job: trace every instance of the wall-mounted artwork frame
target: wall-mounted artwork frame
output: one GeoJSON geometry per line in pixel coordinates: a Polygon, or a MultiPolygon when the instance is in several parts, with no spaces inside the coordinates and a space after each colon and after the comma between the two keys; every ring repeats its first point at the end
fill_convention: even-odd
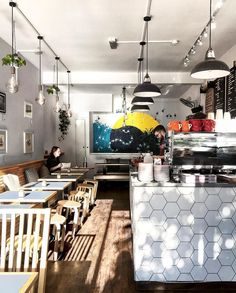
{"type": "Polygon", "coordinates": [[[0,92],[0,112],[2,113],[6,113],[6,94],[2,92],[0,92]]]}
{"type": "Polygon", "coordinates": [[[31,118],[32,120],[33,116],[33,104],[25,101],[24,104],[24,117],[29,118],[31,118]]]}
{"type": "Polygon", "coordinates": [[[33,153],[34,151],[34,133],[31,131],[24,131],[23,136],[23,145],[24,153],[33,153]]]}
{"type": "Polygon", "coordinates": [[[5,129],[0,129],[0,154],[4,154],[7,153],[7,130],[5,129]]]}

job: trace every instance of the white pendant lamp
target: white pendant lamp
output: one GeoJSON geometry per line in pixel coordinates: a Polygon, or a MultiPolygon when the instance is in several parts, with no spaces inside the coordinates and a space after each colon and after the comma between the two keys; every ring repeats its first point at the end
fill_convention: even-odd
{"type": "Polygon", "coordinates": [[[59,90],[57,89],[59,89],[58,84],[59,84],[58,79],[58,64],[60,57],[56,56],[55,58],[56,62],[56,103],[54,108],[54,112],[58,113],[61,109],[60,102],[59,94],[59,90]]]}
{"type": "Polygon", "coordinates": [[[38,95],[35,100],[36,100],[37,103],[42,106],[43,104],[44,106],[45,102],[46,99],[43,92],[42,77],[42,53],[41,42],[43,38],[42,36],[39,36],[37,37],[39,41],[39,90],[38,95]]]}
{"type": "Polygon", "coordinates": [[[230,74],[230,70],[227,64],[226,64],[222,61],[218,60],[215,58],[215,54],[212,48],[211,42],[212,20],[212,11],[211,13],[212,7],[212,0],[210,0],[210,20],[209,41],[209,47],[207,51],[205,56],[205,60],[196,65],[191,72],[191,77],[198,79],[213,79],[217,78],[224,77],[230,74]]]}
{"type": "Polygon", "coordinates": [[[68,76],[68,100],[67,111],[68,117],[72,117],[72,112],[70,108],[70,70],[67,70],[68,76]]]}
{"type": "Polygon", "coordinates": [[[148,73],[148,23],[151,19],[151,16],[146,16],[145,15],[144,20],[146,23],[146,29],[147,27],[146,36],[147,41],[146,54],[146,75],[145,75],[143,83],[137,85],[137,86],[134,90],[133,95],[139,97],[156,97],[161,95],[161,91],[160,90],[155,84],[151,83],[151,81],[150,77],[148,73]]]}

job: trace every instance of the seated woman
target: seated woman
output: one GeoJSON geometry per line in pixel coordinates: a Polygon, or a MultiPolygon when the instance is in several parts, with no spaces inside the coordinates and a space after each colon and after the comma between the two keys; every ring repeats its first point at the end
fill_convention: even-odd
{"type": "Polygon", "coordinates": [[[60,163],[59,157],[61,153],[61,151],[59,147],[57,146],[53,146],[51,150],[50,154],[47,160],[47,168],[48,168],[50,172],[61,170],[62,166],[62,163],[60,163]]]}

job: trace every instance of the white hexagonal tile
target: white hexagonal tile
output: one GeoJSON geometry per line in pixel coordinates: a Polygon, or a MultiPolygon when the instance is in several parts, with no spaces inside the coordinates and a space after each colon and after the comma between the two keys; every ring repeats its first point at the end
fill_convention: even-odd
{"type": "Polygon", "coordinates": [[[206,247],[207,241],[204,235],[200,234],[195,234],[192,239],[191,242],[191,243],[195,250],[196,249],[202,249],[204,250],[205,245],[206,247]]]}
{"type": "Polygon", "coordinates": [[[163,242],[166,248],[169,249],[177,249],[177,246],[178,248],[180,242],[178,237],[175,235],[173,235],[173,236],[167,239],[166,238],[164,242],[163,242]]]}
{"type": "Polygon", "coordinates": [[[236,212],[235,212],[232,217],[233,222],[234,220],[235,226],[236,224],[236,212]]]}
{"type": "Polygon", "coordinates": [[[150,201],[151,196],[152,198],[152,193],[148,190],[144,188],[139,187],[141,188],[136,188],[135,191],[135,199],[138,201],[142,201],[142,202],[146,201],[150,201]]]}
{"type": "Polygon", "coordinates": [[[166,280],[163,274],[153,274],[150,280],[151,281],[161,282],[165,282],[166,280]]]}
{"type": "Polygon", "coordinates": [[[205,263],[204,266],[208,273],[213,274],[217,274],[217,273],[219,270],[221,266],[220,261],[219,263],[218,259],[210,258],[208,258],[205,263]]]}
{"type": "Polygon", "coordinates": [[[192,244],[189,242],[181,242],[178,247],[177,250],[180,256],[180,257],[185,258],[190,257],[192,254],[194,249],[193,248],[192,244]]]}
{"type": "Polygon", "coordinates": [[[162,187],[156,187],[153,189],[153,193],[151,189],[151,191],[153,195],[156,194],[163,194],[164,192],[164,188],[162,187]]]}
{"type": "Polygon", "coordinates": [[[201,218],[195,218],[191,226],[192,230],[193,230],[194,234],[203,234],[206,230],[208,226],[205,220],[201,218]]]}
{"type": "Polygon", "coordinates": [[[221,249],[218,243],[214,243],[210,242],[211,243],[208,243],[205,249],[206,255],[210,258],[212,258],[216,259],[219,255],[221,251],[221,249]]]}
{"type": "Polygon", "coordinates": [[[167,250],[163,251],[161,258],[162,258],[162,263],[164,267],[168,269],[168,268],[172,267],[172,266],[177,264],[180,258],[178,252],[175,250],[169,250],[165,249],[167,250]]]}
{"type": "Polygon", "coordinates": [[[151,199],[150,202],[151,205],[153,209],[160,210],[162,210],[166,204],[166,201],[164,197],[162,196],[164,195],[158,194],[154,194],[151,199]]]}
{"type": "Polygon", "coordinates": [[[164,273],[163,271],[164,278],[165,276],[166,281],[177,281],[178,277],[179,277],[180,273],[177,267],[175,266],[172,267],[168,269],[165,269],[164,273]]]}
{"type": "Polygon", "coordinates": [[[221,253],[220,253],[218,258],[221,264],[223,265],[227,265],[231,266],[235,259],[235,257],[232,251],[230,250],[222,250],[221,253]]]}
{"type": "Polygon", "coordinates": [[[192,282],[193,280],[192,276],[189,274],[180,274],[179,279],[178,277],[178,281],[185,282],[192,282]]]}
{"type": "Polygon", "coordinates": [[[233,204],[229,203],[222,203],[222,204],[219,209],[219,212],[222,218],[232,218],[235,212],[235,208],[233,204]]]}
{"type": "Polygon", "coordinates": [[[174,189],[171,187],[166,187],[165,190],[165,195],[164,193],[165,198],[167,201],[168,202],[176,202],[180,195],[180,192],[179,194],[178,189],[174,189]]]}
{"type": "Polygon", "coordinates": [[[205,188],[198,187],[196,188],[195,188],[194,192],[194,196],[195,202],[205,202],[206,198],[207,198],[208,194],[205,189],[205,188]]]}
{"type": "Polygon", "coordinates": [[[218,195],[209,195],[206,200],[205,202],[206,206],[208,209],[209,210],[218,210],[221,205],[222,202],[221,201],[218,195]]]}
{"type": "Polygon", "coordinates": [[[222,188],[220,191],[219,196],[221,199],[221,201],[227,203],[227,202],[230,203],[234,200],[235,196],[235,192],[234,192],[233,188],[222,188]]]}
{"type": "Polygon", "coordinates": [[[141,281],[147,281],[151,278],[152,274],[152,270],[151,272],[150,267],[140,267],[137,271],[136,269],[136,273],[135,271],[138,280],[141,281]]]}
{"type": "Polygon", "coordinates": [[[172,218],[176,218],[180,211],[179,206],[178,207],[177,203],[168,202],[165,206],[163,210],[167,217],[172,218]]]}
{"type": "Polygon", "coordinates": [[[230,219],[222,219],[218,227],[219,227],[220,231],[224,234],[231,234],[233,231],[235,227],[235,226],[234,222],[230,219]]]}
{"type": "Polygon", "coordinates": [[[191,209],[191,211],[194,216],[194,218],[204,218],[207,212],[207,209],[204,203],[194,203],[194,204],[191,209]]]}
{"type": "Polygon", "coordinates": [[[177,218],[179,222],[182,226],[188,226],[192,224],[194,220],[194,217],[190,211],[184,210],[183,211],[179,211],[181,212],[179,213],[177,218]]]}
{"type": "Polygon", "coordinates": [[[192,206],[194,203],[194,201],[193,196],[189,195],[185,195],[181,194],[177,201],[178,205],[179,206],[181,210],[190,210],[192,206]]]}
{"type": "Polygon", "coordinates": [[[221,249],[235,249],[235,242],[236,244],[234,237],[230,234],[222,234],[219,240],[218,241],[219,246],[220,244],[221,249]]]}
{"type": "Polygon", "coordinates": [[[165,248],[163,244],[163,242],[158,241],[160,242],[155,242],[153,243],[151,249],[153,258],[154,257],[161,257],[161,256],[163,252],[164,249],[165,251],[165,248]]]}
{"type": "Polygon", "coordinates": [[[211,187],[207,187],[206,190],[209,195],[214,194],[219,194],[219,193],[221,189],[222,188],[211,187]]]}
{"type": "Polygon", "coordinates": [[[205,268],[201,266],[194,266],[194,267],[191,272],[191,274],[193,278],[194,281],[202,281],[206,278],[207,274],[207,272],[205,268]]]}
{"type": "Polygon", "coordinates": [[[153,210],[150,205],[149,203],[145,202],[140,202],[137,206],[135,213],[135,218],[137,219],[141,217],[149,217],[151,214],[153,210]]]}
{"type": "Polygon", "coordinates": [[[220,238],[221,233],[220,230],[216,227],[208,227],[204,235],[205,235],[206,239],[210,242],[217,242],[220,238]]]}
{"type": "Polygon", "coordinates": [[[190,273],[193,267],[193,264],[190,258],[182,258],[178,261],[177,265],[178,269],[179,269],[180,273],[186,273],[186,274],[190,273]]]}
{"type": "Polygon", "coordinates": [[[228,266],[222,266],[219,271],[218,274],[222,282],[223,281],[232,281],[233,277],[234,279],[235,274],[234,269],[233,271],[232,267],[228,266]]]}
{"type": "Polygon", "coordinates": [[[167,238],[174,236],[172,235],[176,235],[177,231],[179,230],[180,226],[179,222],[175,219],[172,219],[168,218],[163,225],[163,228],[164,226],[166,232],[164,237],[166,238],[164,239],[169,239],[167,238]]]}
{"type": "Polygon", "coordinates": [[[163,272],[164,270],[164,266],[162,264],[162,259],[160,258],[153,258],[152,262],[151,263],[151,270],[156,274],[164,273],[163,272]]]}
{"type": "Polygon", "coordinates": [[[220,281],[220,279],[218,275],[216,274],[208,274],[205,279],[205,281],[209,282],[220,281]]]}
{"type": "Polygon", "coordinates": [[[181,242],[188,241],[190,241],[192,239],[193,235],[193,231],[192,231],[191,227],[184,226],[182,227],[181,227],[177,233],[178,237],[179,238],[181,242]]]}
{"type": "Polygon", "coordinates": [[[194,250],[193,255],[192,253],[191,259],[195,267],[196,266],[203,266],[207,259],[207,257],[204,251],[204,249],[196,249],[198,250],[194,250]]]}
{"type": "Polygon", "coordinates": [[[166,216],[163,211],[159,210],[153,210],[153,211],[150,217],[151,222],[155,225],[163,225],[166,219],[166,216]]]}
{"type": "Polygon", "coordinates": [[[180,194],[185,195],[189,195],[194,193],[195,188],[193,187],[179,187],[177,188],[180,194]]]}
{"type": "Polygon", "coordinates": [[[231,265],[235,272],[236,274],[236,258],[234,256],[234,260],[232,264],[233,265],[231,265]]]}
{"type": "Polygon", "coordinates": [[[154,242],[155,241],[160,241],[164,240],[165,236],[165,229],[161,226],[156,226],[151,230],[149,231],[150,235],[154,242]]]}
{"type": "Polygon", "coordinates": [[[220,224],[221,218],[220,214],[216,211],[208,211],[205,217],[205,220],[209,226],[218,226],[219,222],[220,224]]]}

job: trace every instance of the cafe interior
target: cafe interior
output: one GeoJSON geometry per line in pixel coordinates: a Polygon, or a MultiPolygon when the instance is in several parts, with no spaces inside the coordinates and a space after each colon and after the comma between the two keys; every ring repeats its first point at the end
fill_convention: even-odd
{"type": "Polygon", "coordinates": [[[120,1],[106,0],[12,1],[0,0],[1,25],[0,30],[0,126],[0,292],[92,292],[96,293],[171,292],[235,292],[236,288],[236,41],[235,0],[156,0],[120,1]],[[55,163],[51,169],[50,160],[55,163]]]}

